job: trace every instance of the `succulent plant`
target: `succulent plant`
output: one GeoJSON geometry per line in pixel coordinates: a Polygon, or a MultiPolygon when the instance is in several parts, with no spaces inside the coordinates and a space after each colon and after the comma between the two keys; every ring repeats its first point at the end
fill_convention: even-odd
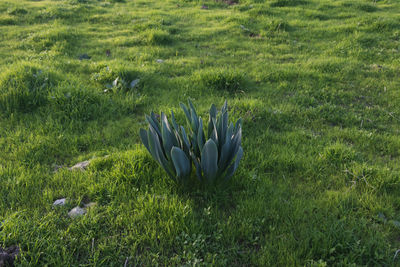
{"type": "Polygon", "coordinates": [[[146,121],[148,122],[149,130],[140,129],[140,136],[143,143],[152,156],[162,167],[173,180],[181,182],[189,177],[192,169],[192,166],[190,152],[190,145],[187,136],[183,127],[179,127],[177,126],[173,112],[171,110],[172,121],[172,125],[170,125],[165,114],[161,112],[161,122],[159,122],[155,114],[152,112],[150,116],[146,115],[146,121]]]}
{"type": "Polygon", "coordinates": [[[236,170],[243,155],[243,150],[241,146],[242,128],[241,129],[242,119],[238,120],[235,125],[232,123],[228,124],[228,108],[226,100],[219,114],[214,104],[210,107],[207,134],[207,140],[204,132],[203,119],[198,116],[192,102],[188,99],[189,108],[181,102],[181,106],[184,111],[187,120],[191,129],[189,136],[191,143],[191,157],[196,168],[196,174],[199,180],[203,182],[213,183],[218,180],[229,180],[233,175],[236,170]]]}
{"type": "Polygon", "coordinates": [[[171,123],[170,125],[165,114],[161,112],[160,121],[153,112],[145,117],[149,127],[149,130],[140,129],[140,136],[143,143],[152,156],[153,156],[168,174],[171,178],[178,182],[184,182],[188,180],[192,170],[192,161],[195,166],[197,177],[201,183],[214,183],[217,181],[226,181],[230,179],[236,170],[243,155],[243,150],[241,146],[242,129],[240,118],[235,125],[232,123],[228,124],[228,109],[226,100],[219,114],[214,104],[210,107],[207,134],[207,139],[205,132],[202,118],[198,116],[192,102],[188,100],[189,108],[181,102],[181,106],[186,116],[190,130],[187,134],[183,126],[178,126],[175,119],[174,114],[171,110],[171,123]]]}

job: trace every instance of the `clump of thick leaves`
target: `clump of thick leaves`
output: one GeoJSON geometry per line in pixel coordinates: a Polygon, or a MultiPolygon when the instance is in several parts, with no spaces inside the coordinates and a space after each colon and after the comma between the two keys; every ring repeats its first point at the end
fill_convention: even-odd
{"type": "Polygon", "coordinates": [[[162,167],[173,180],[180,182],[184,182],[190,175],[192,168],[190,147],[191,146],[184,128],[181,126],[179,127],[176,123],[173,112],[171,110],[172,121],[172,125],[170,125],[165,114],[162,112],[160,117],[161,121],[159,121],[156,115],[152,112],[150,116],[146,115],[146,120],[148,123],[148,130],[140,129],[140,136],[143,143],[152,156],[162,167]]]}
{"type": "Polygon", "coordinates": [[[189,107],[181,103],[181,106],[186,116],[190,129],[188,135],[183,127],[177,125],[173,112],[171,111],[171,123],[170,125],[165,114],[161,112],[160,121],[153,112],[146,118],[149,128],[148,130],[140,129],[140,136],[144,145],[150,153],[158,162],[168,174],[173,179],[178,182],[188,182],[192,169],[192,162],[196,170],[196,176],[201,183],[213,183],[221,181],[228,181],[237,169],[243,154],[241,143],[242,132],[240,119],[234,124],[228,122],[228,109],[226,101],[219,113],[214,104],[210,107],[207,134],[205,132],[202,118],[198,116],[192,102],[188,100],[189,107]]]}

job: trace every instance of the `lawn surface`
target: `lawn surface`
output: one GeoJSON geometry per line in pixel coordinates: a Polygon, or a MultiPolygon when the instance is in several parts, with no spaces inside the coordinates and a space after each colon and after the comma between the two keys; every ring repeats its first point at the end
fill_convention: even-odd
{"type": "Polygon", "coordinates": [[[0,247],[20,246],[21,254],[15,262],[20,266],[222,266],[400,266],[400,255],[395,253],[400,247],[400,3],[396,0],[297,0],[241,1],[233,5],[221,2],[134,0],[117,1],[85,0],[1,0],[0,9],[0,247]],[[243,141],[244,157],[238,170],[228,186],[212,189],[182,188],[169,179],[141,144],[138,134],[140,127],[146,127],[143,116],[152,111],[174,111],[179,122],[184,124],[184,114],[178,105],[188,98],[192,99],[202,117],[206,119],[209,106],[214,102],[219,108],[227,98],[231,121],[243,117],[243,141]],[[67,214],[72,208],[90,202],[98,203],[82,217],[71,219],[67,214]],[[68,167],[85,160],[92,160],[86,171],[72,171],[58,166],[68,167]],[[69,200],[64,207],[52,207],[53,201],[64,197],[69,200]],[[137,84],[130,89],[130,82],[136,80],[137,84]]]}

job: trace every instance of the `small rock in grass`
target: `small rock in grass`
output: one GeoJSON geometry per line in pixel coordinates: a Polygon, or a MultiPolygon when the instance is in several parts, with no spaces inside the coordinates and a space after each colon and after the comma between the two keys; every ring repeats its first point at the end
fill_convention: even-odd
{"type": "Polygon", "coordinates": [[[20,248],[17,246],[12,246],[8,248],[6,248],[4,249],[0,247],[0,266],[14,266],[14,262],[15,258],[19,255],[20,251],[20,248]]]}
{"type": "Polygon", "coordinates": [[[133,89],[140,81],[140,79],[137,79],[133,80],[130,84],[130,88],[133,89]]]}
{"type": "Polygon", "coordinates": [[[66,203],[66,198],[61,198],[63,199],[58,199],[54,201],[53,206],[64,206],[66,203]]]}
{"type": "Polygon", "coordinates": [[[89,166],[90,162],[91,161],[82,161],[84,162],[80,162],[69,168],[69,170],[75,170],[79,169],[80,170],[84,170],[89,166]]]}
{"type": "Polygon", "coordinates": [[[79,60],[88,60],[92,58],[88,55],[89,54],[84,53],[84,54],[79,55],[79,60]]]}
{"type": "Polygon", "coordinates": [[[377,64],[373,64],[372,63],[371,68],[376,70],[380,70],[384,67],[381,65],[377,64]]]}
{"type": "Polygon", "coordinates": [[[243,25],[240,25],[240,28],[245,31],[249,31],[251,30],[247,28],[243,25]]]}
{"type": "Polygon", "coordinates": [[[234,5],[239,3],[236,1],[229,0],[224,2],[229,5],[234,5]]]}
{"type": "Polygon", "coordinates": [[[118,77],[113,81],[112,86],[115,87],[118,85],[119,81],[119,77],[118,77]]]}
{"type": "Polygon", "coordinates": [[[83,215],[86,214],[86,209],[78,207],[73,208],[69,213],[68,211],[68,216],[72,218],[78,217],[83,215]]]}
{"type": "Polygon", "coordinates": [[[53,167],[53,172],[56,172],[60,169],[64,167],[61,165],[54,164],[53,167]]]}
{"type": "Polygon", "coordinates": [[[157,59],[156,62],[159,63],[163,63],[165,61],[161,59],[157,59]]]}

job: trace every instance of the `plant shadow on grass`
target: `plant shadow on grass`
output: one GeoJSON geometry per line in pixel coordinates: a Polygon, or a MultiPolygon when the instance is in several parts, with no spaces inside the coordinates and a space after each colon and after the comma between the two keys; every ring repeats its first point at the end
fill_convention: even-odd
{"type": "Polygon", "coordinates": [[[234,177],[230,180],[224,183],[210,184],[201,184],[197,181],[197,178],[192,177],[193,180],[196,179],[195,183],[179,184],[174,183],[174,189],[170,191],[173,194],[177,194],[182,200],[191,200],[195,212],[197,216],[201,216],[205,209],[211,207],[217,210],[219,214],[229,214],[236,208],[238,201],[237,195],[244,190],[245,185],[241,183],[234,177]]]}

